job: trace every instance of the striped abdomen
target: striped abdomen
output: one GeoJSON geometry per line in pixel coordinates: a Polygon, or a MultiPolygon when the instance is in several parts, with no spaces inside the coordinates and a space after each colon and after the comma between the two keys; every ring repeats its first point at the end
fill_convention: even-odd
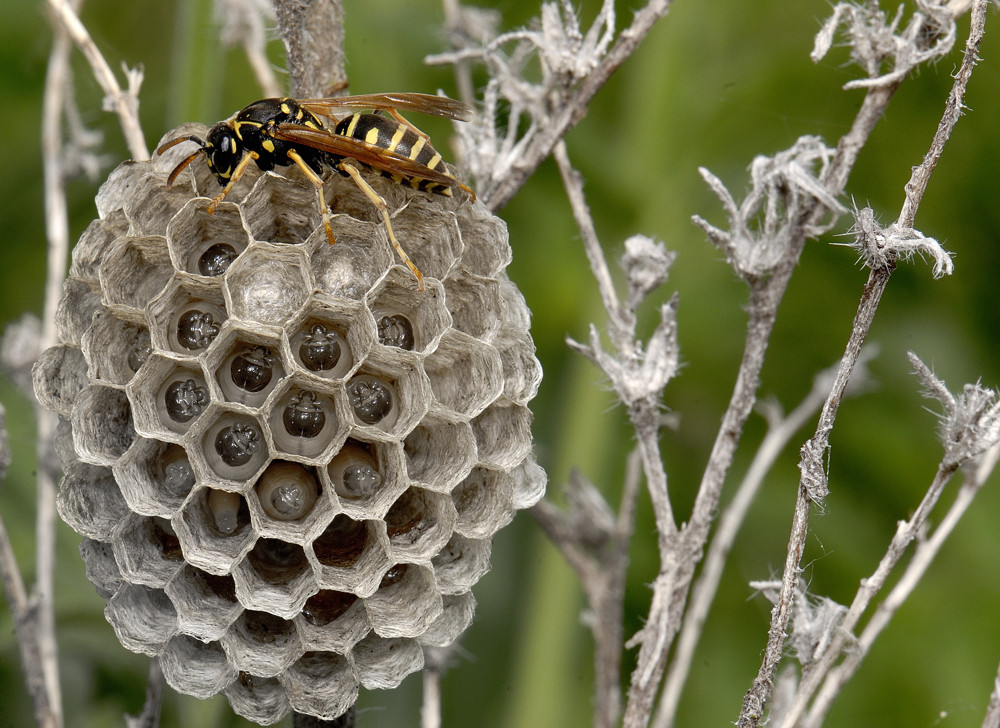
{"type": "MultiPolygon", "coordinates": [[[[454,178],[446,169],[439,154],[428,141],[409,128],[388,117],[376,114],[366,114],[358,113],[342,119],[335,128],[336,134],[353,138],[396,153],[439,173],[454,178]]],[[[416,177],[407,176],[379,170],[383,175],[392,179],[398,183],[407,184],[415,189],[450,196],[452,192],[449,186],[416,177]]]]}

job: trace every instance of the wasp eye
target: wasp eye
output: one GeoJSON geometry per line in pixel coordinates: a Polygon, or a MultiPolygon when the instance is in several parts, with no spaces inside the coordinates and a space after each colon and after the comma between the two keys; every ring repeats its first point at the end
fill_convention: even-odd
{"type": "Polygon", "coordinates": [[[249,462],[260,446],[261,436],[253,426],[241,423],[237,423],[226,427],[219,431],[214,443],[215,449],[223,462],[232,467],[239,467],[249,462]]]}
{"type": "Polygon", "coordinates": [[[218,276],[224,274],[238,254],[234,247],[225,243],[218,243],[209,247],[203,252],[198,261],[198,270],[201,275],[208,276],[218,276]]]}
{"type": "Polygon", "coordinates": [[[208,393],[205,387],[201,386],[193,379],[175,381],[167,389],[165,393],[165,402],[166,410],[171,419],[180,423],[187,422],[202,412],[209,399],[208,393]]]}
{"type": "Polygon", "coordinates": [[[342,348],[339,334],[321,324],[314,324],[303,338],[299,353],[302,362],[310,371],[324,371],[332,369],[340,359],[342,348]]]}
{"type": "Polygon", "coordinates": [[[210,312],[203,312],[195,309],[188,311],[181,315],[177,325],[177,339],[182,346],[190,350],[196,350],[204,348],[209,345],[219,332],[219,328],[210,312]]]}
{"type": "Polygon", "coordinates": [[[347,387],[350,404],[356,416],[365,424],[375,424],[385,419],[393,409],[394,397],[391,389],[384,383],[374,377],[366,375],[361,375],[352,380],[347,387]]]}
{"type": "Polygon", "coordinates": [[[377,323],[379,344],[396,347],[406,350],[414,350],[414,334],[412,324],[404,315],[382,316],[377,323]]]}
{"type": "Polygon", "coordinates": [[[326,415],[322,407],[316,400],[316,395],[310,391],[304,391],[292,397],[284,410],[282,419],[286,431],[293,436],[309,438],[314,437],[320,433],[326,422],[326,415]]]}
{"type": "Polygon", "coordinates": [[[247,349],[234,358],[230,367],[230,371],[233,382],[239,387],[249,392],[254,393],[262,391],[272,380],[274,358],[270,351],[264,346],[256,346],[247,349]]]}

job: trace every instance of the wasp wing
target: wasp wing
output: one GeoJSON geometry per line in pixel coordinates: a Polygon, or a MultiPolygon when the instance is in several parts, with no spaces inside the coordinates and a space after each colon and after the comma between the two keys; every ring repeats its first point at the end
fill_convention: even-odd
{"type": "Polygon", "coordinates": [[[279,124],[274,129],[274,136],[279,139],[300,144],[344,158],[352,158],[375,169],[407,178],[423,180],[449,187],[457,187],[461,185],[456,178],[430,168],[407,157],[361,140],[333,133],[326,130],[318,130],[294,124],[279,124]]]}
{"type": "Polygon", "coordinates": [[[420,93],[402,93],[367,94],[332,98],[322,98],[298,100],[298,103],[312,112],[323,116],[334,117],[337,109],[379,109],[403,111],[412,111],[462,121],[467,121],[472,118],[473,111],[472,107],[462,102],[446,97],[420,93]]]}

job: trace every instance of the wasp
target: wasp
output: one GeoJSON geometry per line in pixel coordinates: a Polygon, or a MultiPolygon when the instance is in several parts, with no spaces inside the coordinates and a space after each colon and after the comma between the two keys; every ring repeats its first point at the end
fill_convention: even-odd
{"type": "Polygon", "coordinates": [[[315,99],[267,98],[250,104],[227,119],[213,124],[204,139],[194,135],[181,136],[165,143],[156,150],[157,155],[187,140],[200,147],[177,165],[166,180],[169,189],[183,169],[202,154],[223,189],[209,204],[208,213],[213,213],[253,161],[263,172],[295,164],[315,187],[328,241],[335,242],[323,190],[322,172],[328,167],[353,180],[378,210],[392,246],[416,278],[419,290],[424,290],[423,277],[395,237],[386,202],[361,175],[355,162],[373,169],[396,182],[420,190],[451,197],[455,188],[463,190],[474,200],[474,192],[456,179],[446,168],[439,153],[432,146],[428,136],[404,118],[400,111],[413,111],[461,121],[471,118],[472,108],[451,98],[418,93],[386,93],[315,99]],[[344,116],[343,110],[366,109],[371,113],[354,112],[344,116]]]}

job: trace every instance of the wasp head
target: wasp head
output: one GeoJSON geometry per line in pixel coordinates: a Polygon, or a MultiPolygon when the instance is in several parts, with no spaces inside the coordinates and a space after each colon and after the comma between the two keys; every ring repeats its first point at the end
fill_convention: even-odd
{"type": "Polygon", "coordinates": [[[165,143],[156,150],[156,154],[161,154],[170,148],[185,141],[189,141],[198,145],[199,149],[184,159],[173,169],[168,177],[167,184],[168,190],[181,172],[200,155],[204,154],[209,168],[222,186],[226,185],[241,156],[238,138],[229,120],[215,123],[209,130],[206,139],[191,135],[182,136],[165,143]]]}

